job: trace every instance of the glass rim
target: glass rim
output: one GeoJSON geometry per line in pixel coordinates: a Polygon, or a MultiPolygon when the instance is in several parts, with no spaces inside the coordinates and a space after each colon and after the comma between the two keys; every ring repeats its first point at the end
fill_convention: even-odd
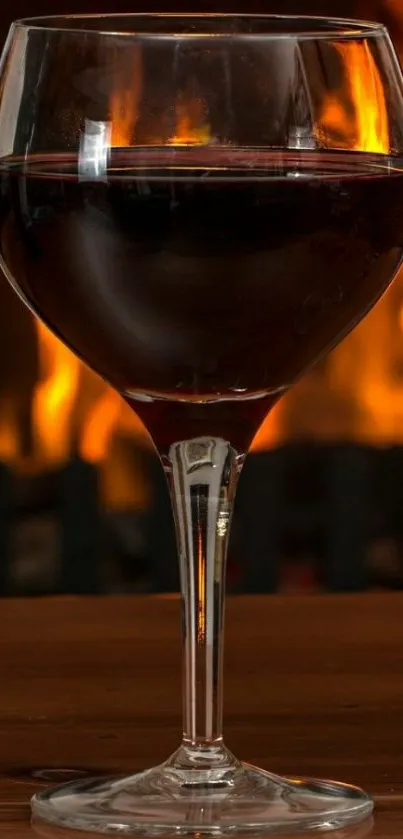
{"type": "Polygon", "coordinates": [[[162,38],[189,38],[218,37],[239,39],[260,37],[272,40],[289,38],[314,40],[325,39],[366,38],[384,36],[388,34],[388,30],[382,23],[348,18],[302,15],[215,13],[194,13],[134,12],[118,13],[108,12],[34,16],[15,20],[11,26],[18,28],[89,34],[162,38]],[[225,29],[225,24],[232,24],[232,28],[225,29]],[[163,24],[165,28],[158,29],[158,23],[163,24]]]}

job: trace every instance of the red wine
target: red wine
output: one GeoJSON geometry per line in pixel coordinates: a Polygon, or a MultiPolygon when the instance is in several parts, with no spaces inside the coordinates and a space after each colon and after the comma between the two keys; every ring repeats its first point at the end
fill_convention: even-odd
{"type": "Polygon", "coordinates": [[[399,160],[354,153],[210,150],[112,150],[107,171],[91,181],[81,175],[76,158],[56,154],[0,161],[0,192],[1,258],[26,301],[63,340],[131,402],[160,443],[198,434],[219,434],[244,447],[273,402],[306,369],[353,327],[387,286],[401,262],[403,246],[403,168],[399,160]]]}

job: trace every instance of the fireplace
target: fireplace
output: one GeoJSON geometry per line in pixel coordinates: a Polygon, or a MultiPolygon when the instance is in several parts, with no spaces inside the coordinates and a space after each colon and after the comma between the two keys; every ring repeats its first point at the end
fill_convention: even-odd
{"type": "MultiPolygon", "coordinates": [[[[78,361],[43,325],[33,320],[0,278],[0,551],[3,557],[0,593],[38,593],[62,590],[72,591],[174,589],[177,585],[170,511],[163,477],[142,424],[112,390],[78,361]]],[[[238,499],[238,515],[230,556],[230,582],[233,588],[272,589],[302,585],[357,588],[373,584],[401,586],[400,485],[403,479],[403,273],[369,316],[350,337],[286,396],[265,422],[255,440],[238,499]],[[242,567],[246,551],[254,554],[248,570],[242,567]],[[351,522],[348,534],[342,520],[351,522]]],[[[383,118],[384,107],[374,66],[371,84],[363,84],[364,57],[357,46],[341,83],[365,100],[365,119],[359,124],[328,100],[321,116],[321,130],[340,147],[344,138],[361,150],[383,152],[389,139],[383,118]]],[[[350,15],[384,20],[389,26],[403,58],[403,10],[400,0],[297,2],[282,2],[281,12],[350,15]]],[[[129,142],[135,113],[135,96],[112,99],[110,108],[115,117],[112,144],[120,145],[129,142]]],[[[206,130],[192,97],[177,104],[176,140],[203,137],[206,130]]],[[[252,11],[279,11],[278,3],[255,0],[252,11]]],[[[202,9],[225,9],[225,2],[203,2],[202,9]]],[[[90,10],[76,0],[68,5],[70,11],[90,10]]],[[[41,14],[56,10],[44,2],[34,10],[41,14]]],[[[21,3],[15,14],[33,13],[21,3]]],[[[95,8],[108,9],[105,1],[95,8]]],[[[9,21],[2,21],[3,33],[9,21]]]]}

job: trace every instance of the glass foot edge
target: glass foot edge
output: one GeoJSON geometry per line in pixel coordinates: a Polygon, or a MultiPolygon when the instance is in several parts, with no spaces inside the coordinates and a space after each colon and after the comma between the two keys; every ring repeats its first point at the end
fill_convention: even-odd
{"type": "Polygon", "coordinates": [[[33,820],[39,834],[41,822],[87,832],[114,835],[170,835],[181,836],[198,834],[214,836],[236,835],[241,833],[258,834],[281,834],[320,830],[333,830],[358,823],[369,817],[373,809],[371,797],[357,787],[333,781],[305,778],[283,778],[249,765],[242,764],[239,781],[234,786],[210,788],[208,784],[195,786],[190,783],[178,785],[177,780],[167,775],[166,765],[125,778],[86,779],[72,782],[38,792],[31,801],[33,820]]]}

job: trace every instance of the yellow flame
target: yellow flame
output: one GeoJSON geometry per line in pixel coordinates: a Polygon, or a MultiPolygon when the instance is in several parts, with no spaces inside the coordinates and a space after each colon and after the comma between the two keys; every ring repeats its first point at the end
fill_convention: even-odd
{"type": "Polygon", "coordinates": [[[336,94],[327,98],[318,119],[316,131],[319,141],[326,146],[372,153],[388,153],[390,149],[388,117],[382,81],[368,43],[347,42],[334,44],[334,48],[338,54],[342,64],[345,78],[343,84],[336,94]]]}
{"type": "MultiPolygon", "coordinates": [[[[34,446],[34,468],[48,468],[67,461],[72,454],[73,438],[77,436],[78,453],[83,459],[100,466],[101,488],[104,501],[110,509],[142,508],[147,505],[149,498],[149,487],[142,463],[127,457],[127,449],[115,444],[121,435],[126,439],[134,436],[144,443],[144,429],[133,413],[116,392],[83,367],[80,361],[41,323],[37,322],[41,376],[34,392],[32,410],[34,446]],[[99,395],[83,412],[87,387],[96,389],[99,395]]],[[[8,460],[18,455],[20,443],[19,429],[11,414],[4,413],[2,418],[0,413],[0,459],[8,460]]]]}
{"type": "Polygon", "coordinates": [[[72,428],[71,424],[72,412],[78,389],[80,370],[80,362],[40,321],[36,321],[39,349],[40,367],[41,371],[40,380],[34,392],[32,410],[35,440],[35,448],[40,458],[45,460],[47,465],[50,465],[65,461],[71,453],[72,437],[72,428]]]}

